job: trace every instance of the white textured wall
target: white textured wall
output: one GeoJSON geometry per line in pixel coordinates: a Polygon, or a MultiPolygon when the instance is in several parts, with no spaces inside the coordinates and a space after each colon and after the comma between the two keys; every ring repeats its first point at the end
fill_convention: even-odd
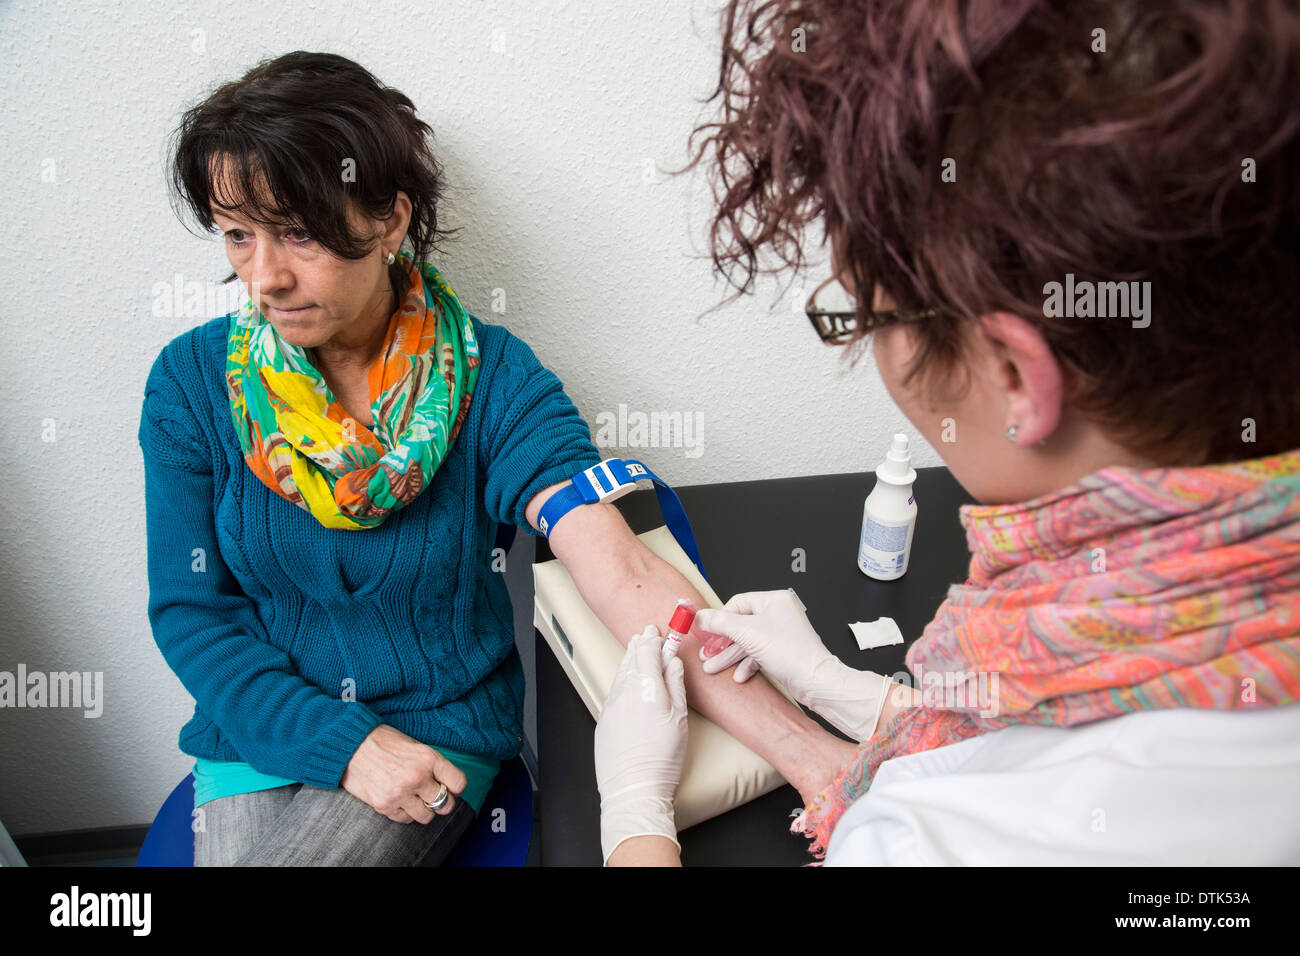
{"type": "MultiPolygon", "coordinates": [[[[301,48],[348,55],[409,95],[432,128],[452,191],[445,218],[464,231],[439,265],[472,311],[521,335],[559,376],[590,423],[619,408],[703,415],[699,448],[634,449],[673,483],[689,484],[865,470],[874,466],[892,432],[904,426],[867,359],[849,372],[770,279],[753,296],[696,321],[725,291],[703,256],[708,194],[702,177],[646,177],[649,165],[680,166],[689,133],[717,76],[717,21],[711,6],[696,2],[322,2],[282,4],[208,2],[16,2],[0,7],[0,151],[6,176],[0,196],[0,262],[6,347],[0,351],[5,505],[0,510],[0,669],[103,671],[105,713],[96,720],[68,710],[0,709],[0,816],[13,834],[146,823],[192,761],[176,749],[176,735],[193,705],[152,642],[147,620],[142,471],[136,436],[145,373],[165,342],[210,315],[153,316],[155,283],[219,281],[229,266],[218,241],[189,234],[170,210],[164,189],[165,143],[182,110],[266,57],[301,48]],[[491,312],[493,289],[505,290],[506,313],[491,312]]],[[[934,451],[916,439],[916,464],[938,464],[934,451]]]]}

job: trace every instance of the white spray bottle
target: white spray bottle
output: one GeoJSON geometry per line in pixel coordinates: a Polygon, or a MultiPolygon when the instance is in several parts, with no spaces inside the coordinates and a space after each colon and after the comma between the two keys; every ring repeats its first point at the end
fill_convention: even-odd
{"type": "Polygon", "coordinates": [[[900,433],[894,435],[891,447],[885,459],[876,469],[877,482],[865,500],[857,564],[859,570],[870,577],[880,580],[891,580],[901,577],[907,571],[917,512],[912,487],[916,474],[910,463],[907,435],[900,433]]]}

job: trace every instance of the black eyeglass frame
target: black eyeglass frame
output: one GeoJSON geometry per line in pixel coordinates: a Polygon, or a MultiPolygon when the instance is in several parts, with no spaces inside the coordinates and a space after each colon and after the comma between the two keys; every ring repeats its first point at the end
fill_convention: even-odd
{"type": "MultiPolygon", "coordinates": [[[[841,346],[846,344],[858,326],[856,311],[834,310],[820,310],[813,308],[817,295],[836,279],[833,275],[815,288],[806,303],[805,313],[822,342],[832,345],[841,346]]],[[[913,311],[892,310],[870,310],[865,329],[868,333],[893,324],[917,321],[933,317],[938,313],[933,309],[913,311]]]]}

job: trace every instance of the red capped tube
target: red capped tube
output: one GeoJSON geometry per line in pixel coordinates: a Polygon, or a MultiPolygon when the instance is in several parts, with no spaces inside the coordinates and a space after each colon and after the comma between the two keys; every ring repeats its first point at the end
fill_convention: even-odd
{"type": "Polygon", "coordinates": [[[683,599],[679,599],[670,620],[662,651],[662,663],[666,667],[670,659],[676,655],[682,640],[690,632],[697,610],[691,603],[683,599]]]}
{"type": "Polygon", "coordinates": [[[669,622],[669,630],[683,636],[690,631],[697,611],[682,601],[679,601],[669,622]]]}

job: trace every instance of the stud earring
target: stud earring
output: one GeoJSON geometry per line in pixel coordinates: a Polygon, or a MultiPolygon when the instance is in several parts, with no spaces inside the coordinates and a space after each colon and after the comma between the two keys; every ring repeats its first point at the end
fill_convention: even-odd
{"type": "Polygon", "coordinates": [[[1008,440],[1015,443],[1018,429],[1017,425],[1013,424],[1006,429],[1006,436],[1008,440]]]}
{"type": "Polygon", "coordinates": [[[387,261],[386,259],[388,265],[392,265],[395,260],[395,255],[392,251],[387,254],[387,261]]]}

